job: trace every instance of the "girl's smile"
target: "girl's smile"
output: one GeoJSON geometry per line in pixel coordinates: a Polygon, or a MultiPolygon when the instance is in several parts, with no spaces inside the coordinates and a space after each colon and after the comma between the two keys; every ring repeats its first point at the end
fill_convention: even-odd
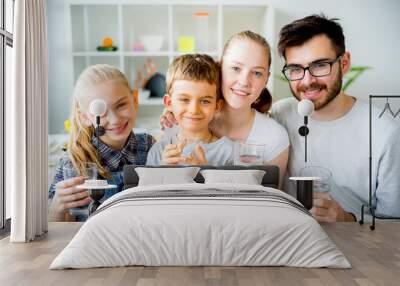
{"type": "Polygon", "coordinates": [[[232,88],[231,91],[235,94],[239,96],[249,96],[251,93],[244,90],[243,90],[232,88]]]}
{"type": "Polygon", "coordinates": [[[123,124],[116,127],[111,128],[107,128],[106,131],[107,132],[114,133],[112,134],[118,135],[122,134],[125,130],[128,125],[128,120],[127,122],[123,124]]]}

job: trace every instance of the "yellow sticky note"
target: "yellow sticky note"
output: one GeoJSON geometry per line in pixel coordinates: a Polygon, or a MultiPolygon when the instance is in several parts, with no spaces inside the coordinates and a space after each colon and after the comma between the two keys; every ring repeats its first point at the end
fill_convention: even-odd
{"type": "Polygon", "coordinates": [[[179,36],[178,39],[178,51],[181,52],[194,52],[195,48],[195,44],[194,37],[190,36],[179,36]]]}
{"type": "Polygon", "coordinates": [[[70,120],[68,119],[64,121],[64,128],[67,133],[68,133],[70,132],[71,124],[70,120]]]}

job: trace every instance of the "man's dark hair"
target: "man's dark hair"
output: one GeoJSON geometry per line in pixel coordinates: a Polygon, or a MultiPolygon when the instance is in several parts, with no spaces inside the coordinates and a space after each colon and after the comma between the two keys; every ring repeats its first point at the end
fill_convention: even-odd
{"type": "Polygon", "coordinates": [[[345,51],[345,39],[342,27],[335,21],[339,20],[334,18],[328,19],[325,15],[321,14],[322,15],[312,15],[295,21],[283,27],[280,32],[280,37],[278,45],[278,50],[280,55],[286,58],[285,52],[287,48],[291,47],[300,46],[312,38],[319,35],[326,35],[331,41],[333,47],[337,55],[342,55],[345,51]]]}

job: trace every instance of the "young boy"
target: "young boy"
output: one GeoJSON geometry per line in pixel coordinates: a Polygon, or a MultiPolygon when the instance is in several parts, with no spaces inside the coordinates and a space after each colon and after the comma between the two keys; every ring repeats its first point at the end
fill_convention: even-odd
{"type": "Polygon", "coordinates": [[[209,125],[213,118],[215,113],[222,108],[223,101],[220,97],[220,69],[218,65],[210,56],[201,54],[190,54],[181,56],[175,59],[168,70],[166,79],[167,83],[166,94],[164,97],[164,104],[167,109],[172,112],[178,123],[178,131],[177,135],[167,135],[153,145],[148,154],[147,161],[147,165],[223,165],[233,165],[233,149],[234,143],[226,137],[219,138],[210,131],[209,125]]]}

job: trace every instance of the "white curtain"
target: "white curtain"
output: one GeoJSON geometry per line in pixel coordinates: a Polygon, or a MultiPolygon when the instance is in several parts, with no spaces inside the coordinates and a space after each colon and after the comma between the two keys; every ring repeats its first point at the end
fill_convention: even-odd
{"type": "Polygon", "coordinates": [[[48,227],[47,220],[47,138],[48,128],[47,121],[48,81],[47,46],[47,34],[45,4],[45,0],[20,0],[15,2],[14,35],[14,45],[13,49],[14,63],[12,96],[9,100],[6,121],[6,148],[7,152],[6,156],[7,168],[6,187],[11,188],[11,233],[10,242],[27,242],[32,240],[46,232],[48,227]]]}

